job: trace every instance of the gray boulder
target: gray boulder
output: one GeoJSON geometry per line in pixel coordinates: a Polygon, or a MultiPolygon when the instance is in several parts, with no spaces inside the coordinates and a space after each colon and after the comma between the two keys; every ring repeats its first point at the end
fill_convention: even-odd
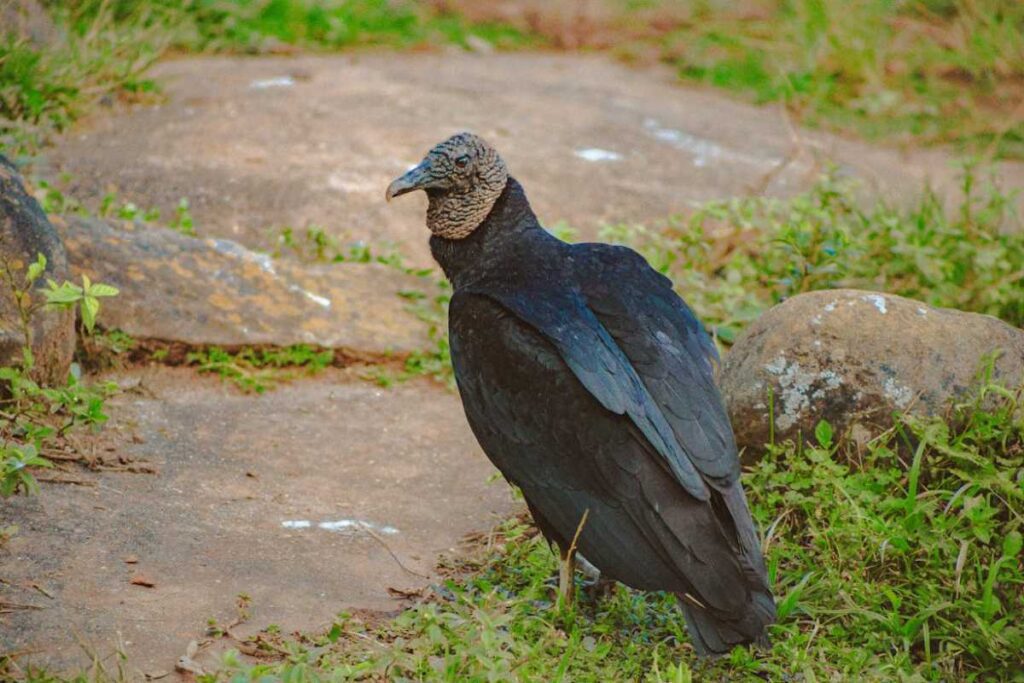
{"type": "Polygon", "coordinates": [[[851,431],[859,440],[891,425],[894,412],[935,415],[976,386],[985,355],[997,353],[994,378],[1013,387],[1024,381],[1024,332],[990,316],[932,307],[900,296],[855,290],[828,290],[799,295],[769,310],[740,336],[725,359],[720,380],[739,446],[746,448],[744,460],[755,460],[770,437],[769,405],[773,406],[775,440],[812,438],[817,422],[825,419],[840,433],[851,431]]]}
{"type": "MultiPolygon", "coordinates": [[[[36,200],[27,193],[14,165],[0,154],[0,268],[5,275],[0,280],[0,366],[8,366],[20,362],[25,339],[15,298],[8,279],[8,272],[19,286],[24,282],[27,267],[41,253],[47,258],[46,274],[37,281],[37,287],[44,286],[48,277],[60,282],[69,277],[66,255],[61,240],[36,200]]],[[[70,310],[58,311],[39,310],[33,317],[31,331],[35,366],[33,377],[46,383],[62,383],[66,380],[75,345],[74,313],[70,310]]],[[[42,294],[36,293],[36,301],[41,300],[42,294]]]]}
{"type": "Polygon", "coordinates": [[[63,237],[74,274],[116,286],[120,291],[118,298],[101,312],[100,324],[107,328],[118,328],[136,338],[179,342],[191,345],[251,346],[307,344],[347,351],[356,356],[402,355],[429,347],[426,326],[407,310],[407,301],[398,295],[408,290],[430,290],[432,283],[377,263],[303,264],[258,253],[229,240],[187,237],[167,228],[65,215],[54,219],[54,224],[63,237]]]}

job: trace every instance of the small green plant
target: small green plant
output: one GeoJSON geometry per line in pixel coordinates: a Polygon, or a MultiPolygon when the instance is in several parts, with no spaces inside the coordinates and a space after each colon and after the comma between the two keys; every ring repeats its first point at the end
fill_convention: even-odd
{"type": "Polygon", "coordinates": [[[20,491],[27,493],[33,493],[37,491],[38,485],[28,468],[48,468],[54,466],[51,462],[39,456],[38,450],[33,443],[23,445],[0,445],[0,498],[9,497],[20,491]]]}
{"type": "Polygon", "coordinates": [[[311,376],[330,366],[334,360],[334,351],[318,349],[302,344],[279,349],[274,348],[262,349],[244,348],[236,352],[229,352],[216,346],[187,353],[186,362],[202,373],[214,373],[231,382],[244,392],[263,393],[281,382],[295,378],[297,369],[311,376]]]}
{"type": "Polygon", "coordinates": [[[175,209],[174,218],[168,223],[168,227],[188,236],[196,236],[194,221],[190,211],[190,204],[187,198],[181,198],[175,209]]]}
{"type": "Polygon", "coordinates": [[[76,214],[81,215],[85,213],[85,209],[77,199],[66,194],[54,184],[44,179],[35,179],[32,184],[34,188],[34,195],[42,208],[47,214],[65,215],[70,214],[76,214]]]}
{"type": "MultiPolygon", "coordinates": [[[[151,224],[159,224],[161,220],[161,212],[157,207],[141,208],[132,202],[128,201],[120,201],[117,192],[109,192],[103,196],[97,209],[97,214],[102,217],[113,217],[124,220],[138,221],[151,224]]],[[[166,223],[167,227],[188,236],[196,236],[194,220],[191,214],[189,202],[187,198],[182,197],[175,208],[173,218],[166,223]]]]}
{"type": "Polygon", "coordinates": [[[92,283],[84,275],[82,286],[48,280],[46,288],[38,288],[37,283],[46,271],[46,257],[41,254],[26,267],[22,276],[10,261],[5,262],[2,275],[14,305],[24,342],[21,362],[0,368],[0,498],[20,492],[31,493],[38,487],[30,469],[53,466],[45,457],[46,449],[64,437],[71,429],[81,426],[97,427],[105,422],[104,401],[116,388],[109,382],[91,386],[83,383],[78,366],[73,364],[65,385],[53,387],[42,386],[33,377],[35,362],[32,350],[34,317],[54,308],[76,309],[80,314],[86,331],[92,331],[102,298],[117,295],[117,289],[100,283],[92,283]]]}
{"type": "Polygon", "coordinates": [[[46,305],[56,308],[78,308],[85,331],[91,334],[94,330],[96,319],[100,309],[100,299],[115,296],[119,293],[116,287],[102,283],[92,283],[88,277],[83,274],[81,286],[66,281],[59,285],[52,280],[48,281],[49,289],[44,291],[46,305]]]}

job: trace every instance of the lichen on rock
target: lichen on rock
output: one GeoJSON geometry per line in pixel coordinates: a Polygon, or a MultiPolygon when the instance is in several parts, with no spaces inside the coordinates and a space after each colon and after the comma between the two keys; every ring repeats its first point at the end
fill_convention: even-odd
{"type": "Polygon", "coordinates": [[[850,431],[863,440],[892,424],[892,414],[905,411],[929,415],[943,412],[950,400],[964,395],[973,388],[987,357],[995,355],[994,379],[1015,386],[1024,380],[1024,332],[993,317],[934,307],[895,295],[849,290],[828,290],[799,295],[769,310],[740,336],[725,359],[720,380],[739,446],[746,448],[745,460],[754,460],[774,433],[775,440],[809,438],[819,420],[826,420],[839,432],[850,431]]]}

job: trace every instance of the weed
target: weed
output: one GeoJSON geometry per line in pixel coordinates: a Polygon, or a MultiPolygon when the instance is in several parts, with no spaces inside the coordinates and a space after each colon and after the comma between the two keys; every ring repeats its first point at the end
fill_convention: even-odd
{"type": "MultiPolygon", "coordinates": [[[[161,211],[156,207],[142,208],[129,201],[120,201],[116,192],[108,192],[102,198],[96,212],[101,217],[113,217],[123,220],[137,221],[150,224],[161,224],[161,211]]],[[[191,214],[189,200],[183,196],[175,207],[173,218],[165,223],[166,227],[188,236],[196,236],[194,220],[191,214]]]]}
{"type": "Polygon", "coordinates": [[[84,275],[81,286],[66,282],[59,284],[49,279],[46,288],[36,287],[47,266],[45,256],[40,255],[20,273],[9,260],[3,264],[2,279],[11,296],[24,342],[21,362],[0,369],[0,498],[20,492],[31,493],[38,487],[30,468],[51,467],[52,463],[45,458],[46,451],[60,441],[71,429],[82,426],[97,427],[105,422],[104,401],[114,390],[114,386],[105,382],[91,387],[82,381],[79,368],[73,364],[65,386],[43,387],[32,377],[35,361],[32,351],[34,317],[54,308],[76,309],[83,321],[83,334],[92,331],[100,307],[99,298],[117,295],[117,289],[101,283],[92,283],[84,275]]]}
{"type": "Polygon", "coordinates": [[[35,151],[51,132],[64,130],[93,103],[103,98],[115,96],[136,100],[150,96],[156,86],[141,75],[168,45],[170,36],[155,14],[159,10],[151,3],[139,3],[137,11],[130,16],[116,17],[110,3],[97,1],[84,3],[55,3],[49,8],[65,34],[63,38],[44,48],[11,36],[0,38],[0,150],[16,154],[35,151]]]}
{"type": "Polygon", "coordinates": [[[188,353],[186,362],[197,368],[199,372],[214,373],[233,383],[244,392],[262,393],[281,382],[294,378],[298,369],[309,375],[316,374],[332,364],[334,360],[334,351],[323,350],[300,344],[280,349],[271,348],[265,349],[244,348],[236,352],[230,352],[220,348],[212,347],[188,353]]]}
{"type": "Polygon", "coordinates": [[[497,22],[486,22],[474,25],[453,14],[432,12],[411,2],[390,2],[385,0],[263,0],[249,3],[199,2],[189,9],[189,17],[194,33],[187,43],[192,49],[226,51],[264,51],[277,43],[317,49],[336,49],[357,46],[386,46],[404,48],[434,44],[453,44],[466,47],[472,35],[501,47],[517,47],[535,42],[524,33],[497,22]]]}

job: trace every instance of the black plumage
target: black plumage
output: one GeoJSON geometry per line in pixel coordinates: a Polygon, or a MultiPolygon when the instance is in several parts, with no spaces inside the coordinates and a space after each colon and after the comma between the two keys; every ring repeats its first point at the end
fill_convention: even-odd
{"type": "MultiPolygon", "coordinates": [[[[577,548],[602,574],[638,589],[671,591],[679,597],[696,650],[702,654],[726,652],[737,644],[761,641],[776,612],[757,537],[739,480],[739,464],[731,427],[713,378],[716,350],[699,322],[666,279],[629,248],[599,244],[567,244],[541,228],[519,183],[509,176],[483,221],[459,240],[433,235],[430,249],[454,286],[449,315],[451,353],[456,378],[469,424],[486,454],[510,482],[520,487],[539,529],[565,552],[586,513],[577,548]]],[[[437,180],[425,184],[432,201],[447,188],[437,180]]],[[[398,180],[388,196],[409,191],[398,180]]]]}

